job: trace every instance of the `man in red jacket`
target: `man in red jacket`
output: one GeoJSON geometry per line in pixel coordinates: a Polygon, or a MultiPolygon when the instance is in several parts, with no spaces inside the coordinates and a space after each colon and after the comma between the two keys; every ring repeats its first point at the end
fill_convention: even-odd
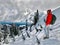
{"type": "Polygon", "coordinates": [[[47,15],[45,23],[45,28],[44,29],[46,37],[44,37],[44,39],[47,38],[49,38],[49,28],[52,21],[52,16],[53,18],[51,10],[48,10],[47,13],[47,15]]]}
{"type": "Polygon", "coordinates": [[[51,10],[48,10],[47,13],[46,23],[45,21],[47,27],[49,24],[50,26],[52,19],[53,16],[51,10]]]}

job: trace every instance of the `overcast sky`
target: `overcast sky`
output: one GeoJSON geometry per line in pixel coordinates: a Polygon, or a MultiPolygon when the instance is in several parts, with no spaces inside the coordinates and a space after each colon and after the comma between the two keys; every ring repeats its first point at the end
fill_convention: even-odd
{"type": "Polygon", "coordinates": [[[40,10],[38,11],[43,11],[49,9],[55,8],[59,6],[60,6],[60,0],[0,0],[0,20],[14,20],[19,19],[25,17],[21,15],[25,15],[24,14],[27,8],[28,11],[32,10],[33,11],[34,11],[38,9],[40,10]]]}

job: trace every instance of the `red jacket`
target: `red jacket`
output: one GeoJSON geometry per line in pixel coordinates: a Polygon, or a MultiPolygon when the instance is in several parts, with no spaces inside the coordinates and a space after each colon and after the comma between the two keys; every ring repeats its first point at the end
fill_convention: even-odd
{"type": "Polygon", "coordinates": [[[46,24],[46,26],[50,24],[52,20],[52,14],[51,10],[48,10],[47,13],[46,24]]]}

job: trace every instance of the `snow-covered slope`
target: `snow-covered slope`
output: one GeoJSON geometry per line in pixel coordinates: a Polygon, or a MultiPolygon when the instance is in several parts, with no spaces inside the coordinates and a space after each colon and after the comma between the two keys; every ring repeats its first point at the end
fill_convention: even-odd
{"type": "MultiPolygon", "coordinates": [[[[34,26],[32,27],[32,32],[29,31],[28,29],[28,32],[30,36],[30,38],[26,35],[26,32],[25,29],[23,29],[23,33],[25,35],[26,40],[24,40],[22,39],[22,34],[20,36],[17,36],[15,37],[16,40],[15,40],[15,42],[10,42],[9,44],[3,44],[3,45],[38,45],[36,40],[37,40],[36,37],[39,39],[40,43],[39,45],[60,45],[60,28],[59,27],[57,29],[54,29],[52,31],[49,31],[49,39],[43,39],[44,36],[44,30],[41,31],[39,31],[36,33],[36,30],[35,30],[34,26]]],[[[54,15],[56,15],[57,19],[54,25],[53,24],[51,28],[54,28],[57,27],[60,24],[59,18],[60,19],[60,13],[59,12],[60,12],[60,7],[54,10],[54,11],[52,11],[54,15]],[[56,25],[58,25],[56,26],[56,25]]],[[[41,24],[44,27],[44,21],[43,21],[45,16],[43,12],[42,13],[41,12],[39,17],[40,17],[38,22],[35,27],[38,27],[39,28],[38,24],[41,24]],[[42,15],[42,16],[41,16],[42,15]]],[[[30,17],[29,18],[31,17],[31,15],[29,15],[30,17]]]]}
{"type": "MultiPolygon", "coordinates": [[[[46,3],[47,2],[47,0],[43,1],[43,0],[37,1],[37,0],[34,0],[32,1],[32,0],[30,1],[30,0],[27,1],[24,1],[24,0],[0,0],[0,21],[4,20],[3,21],[17,21],[18,22],[18,21],[25,21],[27,18],[28,22],[32,22],[33,21],[33,17],[34,17],[34,12],[36,9],[39,9],[39,11],[41,10],[45,10],[51,7],[54,8],[54,6],[57,3],[58,3],[55,7],[56,7],[57,5],[60,5],[60,3],[59,0],[57,1],[54,0],[54,1],[51,1],[50,2],[48,1],[48,3],[46,3]],[[52,6],[51,5],[52,4],[52,6]],[[41,4],[41,5],[40,5],[41,4]],[[46,4],[46,5],[45,5],[46,4]],[[49,5],[48,5],[49,4],[49,5]]],[[[34,26],[32,27],[32,32],[29,32],[29,30],[28,31],[29,32],[30,38],[26,35],[26,32],[24,28],[23,33],[25,36],[26,39],[24,42],[22,38],[22,34],[20,36],[17,36],[15,37],[15,42],[12,41],[12,39],[9,37],[7,38],[9,40],[9,44],[6,44],[5,43],[3,44],[3,42],[1,42],[2,45],[39,45],[37,44],[37,41],[36,41],[37,39],[36,39],[36,35],[40,42],[40,45],[60,45],[60,7],[54,10],[54,11],[52,11],[54,15],[56,15],[57,19],[54,25],[52,26],[53,30],[48,32],[50,32],[49,35],[50,35],[49,39],[45,39],[45,40],[43,38],[45,35],[44,35],[44,31],[43,30],[41,32],[40,31],[36,33],[36,31],[35,29],[34,26]],[[54,28],[57,27],[57,29],[54,28]],[[57,26],[58,26],[58,27],[57,26]]],[[[40,15],[39,16],[40,17],[39,20],[36,26],[37,28],[39,28],[38,24],[43,26],[43,27],[45,26],[44,19],[46,15],[44,14],[44,12],[39,12],[40,15]]],[[[0,25],[0,31],[2,26],[0,25]]]]}

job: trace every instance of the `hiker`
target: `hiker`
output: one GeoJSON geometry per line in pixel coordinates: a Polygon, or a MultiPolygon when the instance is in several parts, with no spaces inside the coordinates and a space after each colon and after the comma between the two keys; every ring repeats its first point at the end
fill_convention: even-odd
{"type": "Polygon", "coordinates": [[[51,29],[49,29],[51,25],[53,25],[54,24],[56,20],[56,16],[53,14],[52,13],[51,9],[47,11],[47,17],[45,23],[45,28],[44,29],[46,37],[44,38],[49,38],[49,30],[51,29]]]}
{"type": "Polygon", "coordinates": [[[36,13],[35,12],[34,21],[34,25],[36,25],[36,23],[37,23],[39,18],[39,14],[38,9],[36,13]]]}
{"type": "Polygon", "coordinates": [[[13,39],[15,42],[15,38],[14,35],[15,37],[18,33],[17,28],[15,24],[12,24],[10,28],[10,35],[13,39]]]}
{"type": "Polygon", "coordinates": [[[26,19],[26,32],[28,30],[27,21],[26,19]]]}
{"type": "Polygon", "coordinates": [[[6,41],[8,40],[6,39],[8,35],[8,32],[7,25],[3,25],[4,34],[4,38],[2,39],[4,39],[4,43],[8,43],[6,41]]]}

